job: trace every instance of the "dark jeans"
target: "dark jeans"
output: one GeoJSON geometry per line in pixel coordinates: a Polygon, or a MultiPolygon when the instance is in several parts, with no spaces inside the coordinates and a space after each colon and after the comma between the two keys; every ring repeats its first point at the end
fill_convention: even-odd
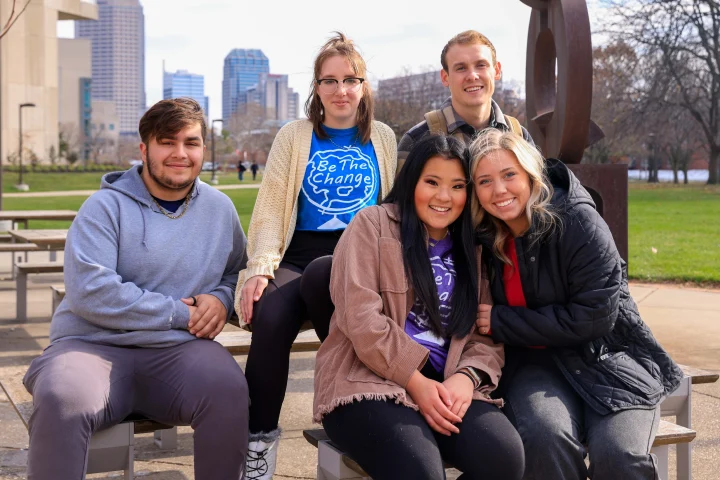
{"type": "Polygon", "coordinates": [[[255,304],[252,322],[252,342],[246,366],[246,376],[250,391],[250,433],[268,432],[277,428],[281,409],[286,390],[289,368],[290,351],[303,323],[307,320],[312,321],[319,338],[323,340],[327,337],[330,319],[334,310],[329,293],[329,275],[332,256],[315,259],[304,269],[282,261],[259,301],[255,304]]]}
{"type": "Polygon", "coordinates": [[[436,480],[445,478],[443,459],[464,473],[460,478],[464,480],[478,479],[489,480],[520,480],[523,474],[524,462],[522,442],[515,429],[498,407],[481,401],[473,401],[459,426],[460,433],[447,437],[432,430],[419,412],[391,401],[365,400],[338,407],[324,417],[323,425],[330,439],[351,457],[375,480],[418,479],[436,480]]]}
{"type": "Polygon", "coordinates": [[[552,361],[522,364],[514,373],[508,386],[505,411],[515,424],[524,444],[526,461],[525,480],[584,480],[589,477],[595,480],[657,480],[656,459],[649,452],[656,434],[660,418],[659,408],[649,410],[635,409],[602,416],[590,408],[577,394],[552,361]],[[584,442],[588,445],[590,468],[586,467],[584,442]]]}
{"type": "Polygon", "coordinates": [[[221,345],[209,340],[193,340],[177,346],[164,348],[131,348],[100,345],[78,340],[63,340],[52,345],[33,361],[24,379],[25,386],[33,396],[34,410],[29,423],[30,444],[28,462],[28,478],[32,480],[83,479],[87,463],[89,439],[94,432],[119,423],[133,413],[170,425],[191,425],[194,430],[194,473],[197,480],[237,480],[243,471],[248,445],[248,390],[242,371],[234,359],[221,345]]]}

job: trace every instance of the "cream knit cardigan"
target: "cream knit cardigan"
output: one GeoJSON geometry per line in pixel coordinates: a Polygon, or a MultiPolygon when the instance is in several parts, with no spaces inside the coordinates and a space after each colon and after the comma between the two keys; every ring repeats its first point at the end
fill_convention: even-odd
{"type": "MultiPolygon", "coordinates": [[[[289,123],[281,128],[273,142],[267,161],[248,231],[247,253],[248,257],[247,268],[240,271],[235,296],[235,309],[241,321],[240,294],[246,279],[258,275],[263,275],[272,278],[292,239],[296,224],[298,199],[309,158],[313,130],[311,121],[303,119],[289,123]]],[[[394,132],[387,125],[373,120],[371,131],[371,139],[376,155],[379,168],[381,185],[380,192],[383,199],[389,192],[395,177],[397,162],[397,147],[394,132]]]]}

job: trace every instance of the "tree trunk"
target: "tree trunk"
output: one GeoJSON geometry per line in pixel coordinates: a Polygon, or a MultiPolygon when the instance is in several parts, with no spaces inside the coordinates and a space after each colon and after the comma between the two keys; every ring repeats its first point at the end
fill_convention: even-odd
{"type": "Polygon", "coordinates": [[[688,184],[688,169],[686,165],[683,169],[684,179],[684,184],[688,184]]]}
{"type": "Polygon", "coordinates": [[[673,183],[675,184],[679,184],[678,170],[677,166],[674,166],[673,164],[673,183]]]}
{"type": "Polygon", "coordinates": [[[709,173],[708,180],[707,184],[712,185],[718,184],[718,165],[720,158],[720,146],[717,147],[711,146],[710,150],[709,165],[709,173]]]}

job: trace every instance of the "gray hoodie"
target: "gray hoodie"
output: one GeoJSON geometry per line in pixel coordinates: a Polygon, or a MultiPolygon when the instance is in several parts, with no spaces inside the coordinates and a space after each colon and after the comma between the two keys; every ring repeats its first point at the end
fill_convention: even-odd
{"type": "Polygon", "coordinates": [[[53,316],[50,331],[51,343],[71,338],[118,346],[167,347],[196,339],[187,330],[190,309],[179,299],[205,293],[214,295],[221,300],[230,316],[233,311],[233,298],[238,272],[246,266],[246,239],[233,204],[227,196],[199,180],[195,181],[186,213],[179,219],[167,218],[155,204],[140,176],[141,165],[123,172],[108,173],[103,177],[101,189],[85,201],[69,230],[65,251],[65,277],[66,295],[53,316]]]}

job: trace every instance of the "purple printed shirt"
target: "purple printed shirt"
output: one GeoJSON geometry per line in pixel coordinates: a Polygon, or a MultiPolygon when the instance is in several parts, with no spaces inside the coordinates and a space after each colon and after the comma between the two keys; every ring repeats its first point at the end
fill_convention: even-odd
{"type": "MultiPolygon", "coordinates": [[[[428,252],[439,299],[439,311],[443,326],[447,326],[447,320],[450,315],[451,307],[450,300],[454,286],[456,275],[452,254],[452,240],[448,234],[445,238],[434,244],[429,242],[428,252]]],[[[425,307],[417,298],[406,320],[404,331],[412,338],[430,351],[429,360],[435,370],[442,373],[447,359],[450,339],[436,336],[430,328],[430,322],[425,307]]]]}

